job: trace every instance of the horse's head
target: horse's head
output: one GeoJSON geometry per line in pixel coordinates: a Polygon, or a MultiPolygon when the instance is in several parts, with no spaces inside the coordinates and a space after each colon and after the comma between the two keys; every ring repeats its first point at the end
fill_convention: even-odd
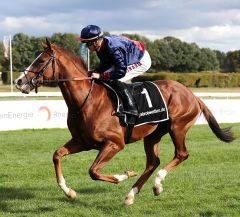
{"type": "Polygon", "coordinates": [[[46,39],[46,44],[43,45],[44,50],[40,54],[30,65],[24,72],[22,75],[17,78],[14,82],[16,86],[16,88],[20,90],[22,93],[26,93],[27,94],[32,90],[37,88],[40,84],[41,80],[55,80],[58,75],[57,73],[55,59],[56,61],[56,51],[54,46],[50,43],[48,39],[46,39]]]}

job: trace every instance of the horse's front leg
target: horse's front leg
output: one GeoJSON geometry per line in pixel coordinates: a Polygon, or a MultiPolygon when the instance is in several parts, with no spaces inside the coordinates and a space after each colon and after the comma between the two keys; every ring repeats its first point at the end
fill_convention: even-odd
{"type": "Polygon", "coordinates": [[[61,162],[61,158],[67,155],[77,153],[81,151],[82,151],[82,149],[78,142],[76,140],[72,139],[71,140],[67,142],[64,146],[55,151],[54,156],[53,154],[53,159],[55,170],[57,181],[57,182],[59,186],[70,200],[74,200],[76,197],[76,192],[72,189],[66,186],[65,180],[62,173],[61,162]]]}
{"type": "Polygon", "coordinates": [[[93,180],[100,180],[109,182],[117,184],[118,183],[128,178],[136,175],[137,174],[133,171],[128,171],[123,174],[119,175],[104,175],[100,173],[101,168],[103,168],[105,164],[109,161],[120,151],[124,148],[124,144],[122,145],[117,144],[111,141],[107,142],[106,143],[102,149],[100,151],[90,169],[89,172],[90,175],[93,180]]]}

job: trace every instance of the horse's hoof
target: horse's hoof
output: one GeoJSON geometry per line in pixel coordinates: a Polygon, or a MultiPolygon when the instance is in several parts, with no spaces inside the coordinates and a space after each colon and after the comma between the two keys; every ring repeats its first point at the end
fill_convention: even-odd
{"type": "Polygon", "coordinates": [[[127,196],[125,199],[124,204],[127,205],[132,205],[134,202],[134,197],[132,196],[127,196]]]}
{"type": "Polygon", "coordinates": [[[125,173],[129,178],[132,177],[137,176],[137,173],[134,171],[125,171],[125,173]]]}
{"type": "Polygon", "coordinates": [[[161,195],[159,194],[163,192],[163,188],[161,184],[159,185],[157,185],[153,187],[153,191],[155,196],[161,195]]]}
{"type": "Polygon", "coordinates": [[[68,200],[74,201],[76,198],[76,192],[72,189],[70,189],[68,195],[66,196],[70,199],[68,200]]]}

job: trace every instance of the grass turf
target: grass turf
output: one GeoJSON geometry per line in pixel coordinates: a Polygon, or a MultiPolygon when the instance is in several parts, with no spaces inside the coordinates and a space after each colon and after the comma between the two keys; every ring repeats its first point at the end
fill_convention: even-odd
{"type": "MultiPolygon", "coordinates": [[[[84,152],[66,157],[62,160],[63,172],[68,186],[76,190],[78,195],[76,201],[69,202],[57,185],[52,160],[53,152],[64,144],[71,137],[67,129],[36,130],[28,130],[0,132],[0,216],[8,217],[13,216],[79,216],[83,217],[94,216],[133,216],[196,217],[211,217],[215,216],[230,217],[239,217],[240,209],[240,148],[239,139],[229,144],[219,141],[211,132],[207,125],[193,127],[188,134],[186,142],[190,157],[167,176],[163,183],[164,191],[158,198],[153,195],[152,188],[157,170],[136,197],[135,203],[131,206],[123,206],[123,200],[145,167],[145,156],[142,141],[129,145],[112,160],[107,165],[102,171],[107,174],[118,174],[128,169],[137,171],[139,175],[117,185],[91,180],[88,174],[88,170],[97,155],[97,151],[84,152]]],[[[169,136],[165,136],[161,142],[160,147],[161,164],[158,170],[172,159],[174,149],[169,136]]],[[[240,124],[233,124],[235,135],[240,136],[240,124]]]]}

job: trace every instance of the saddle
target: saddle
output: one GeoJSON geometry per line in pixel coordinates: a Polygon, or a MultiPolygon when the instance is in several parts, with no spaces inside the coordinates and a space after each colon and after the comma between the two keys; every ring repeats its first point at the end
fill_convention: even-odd
{"type": "Polygon", "coordinates": [[[133,84],[125,84],[129,91],[132,95],[136,103],[139,114],[139,117],[129,115],[124,112],[124,107],[122,99],[118,95],[116,91],[110,85],[103,81],[101,81],[105,87],[106,86],[109,91],[110,98],[115,102],[116,106],[116,110],[114,114],[119,117],[120,123],[126,127],[125,142],[127,145],[130,139],[133,128],[147,123],[157,123],[165,121],[169,119],[167,107],[161,92],[157,85],[155,83],[148,81],[132,83],[133,84]]]}

